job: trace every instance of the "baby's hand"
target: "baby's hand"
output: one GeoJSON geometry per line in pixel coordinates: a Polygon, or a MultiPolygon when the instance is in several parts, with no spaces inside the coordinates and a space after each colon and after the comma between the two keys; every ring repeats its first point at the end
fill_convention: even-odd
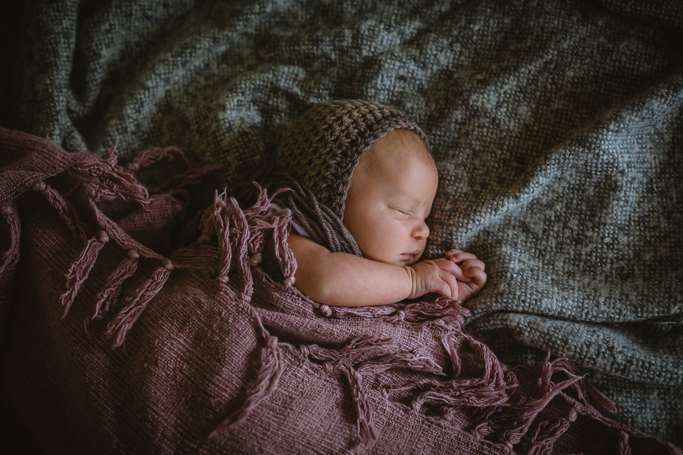
{"type": "Polygon", "coordinates": [[[487,281],[487,276],[484,270],[486,265],[473,254],[454,249],[447,252],[445,258],[423,261],[410,266],[404,266],[412,278],[412,291],[409,299],[420,297],[428,293],[435,293],[464,302],[477,294],[487,281]]]}
{"type": "Polygon", "coordinates": [[[459,299],[459,293],[458,282],[456,277],[467,278],[455,263],[447,259],[436,259],[419,262],[411,266],[403,266],[410,276],[412,283],[412,289],[411,293],[407,298],[411,299],[419,297],[429,293],[437,293],[441,295],[455,299],[459,299]]]}
{"type": "Polygon", "coordinates": [[[485,284],[487,280],[487,276],[485,272],[485,264],[480,260],[478,260],[474,254],[464,252],[460,250],[454,249],[445,253],[445,258],[457,267],[458,273],[454,274],[458,281],[458,297],[463,303],[478,293],[485,284]]]}

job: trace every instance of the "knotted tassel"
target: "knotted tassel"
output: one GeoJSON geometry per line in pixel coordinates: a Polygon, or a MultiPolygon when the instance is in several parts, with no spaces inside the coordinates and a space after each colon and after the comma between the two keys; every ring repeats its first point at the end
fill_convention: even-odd
{"type": "MultiPolygon", "coordinates": [[[[358,370],[354,368],[352,364],[358,357],[365,355],[369,357],[386,354],[392,350],[396,350],[392,338],[381,338],[371,335],[362,335],[352,339],[341,349],[322,348],[314,344],[306,346],[301,346],[300,350],[307,357],[324,362],[324,366],[330,373],[335,369],[341,371],[346,378],[352,393],[353,401],[357,416],[357,428],[359,443],[365,445],[372,441],[376,440],[377,435],[373,424],[371,412],[366,395],[362,387],[362,378],[358,370]]],[[[368,371],[376,370],[380,362],[367,365],[368,371]]],[[[421,361],[415,361],[413,365],[419,364],[426,369],[433,368],[421,361]]],[[[393,359],[397,363],[404,363],[407,359],[399,356],[393,359]]]]}
{"type": "Polygon", "coordinates": [[[323,348],[315,344],[301,346],[300,349],[303,354],[312,359],[324,362],[338,363],[343,361],[352,362],[363,354],[369,357],[388,354],[396,348],[392,338],[379,338],[375,336],[366,334],[352,338],[343,348],[339,349],[323,348]]]}
{"type": "Polygon", "coordinates": [[[404,316],[407,320],[415,321],[436,320],[436,323],[440,323],[447,327],[461,331],[465,331],[464,324],[464,317],[469,316],[469,310],[461,306],[459,301],[444,297],[439,297],[433,302],[420,302],[406,305],[403,310],[404,316]]]}
{"type": "Polygon", "coordinates": [[[242,406],[230,416],[221,422],[215,430],[211,433],[209,437],[213,437],[225,429],[231,428],[239,424],[248,416],[249,412],[255,408],[275,390],[283,371],[282,355],[278,346],[278,341],[277,337],[271,336],[267,338],[267,345],[264,349],[264,362],[260,368],[254,388],[249,392],[248,397],[242,406]]]}
{"type": "Polygon", "coordinates": [[[62,318],[63,320],[68,313],[70,308],[74,301],[76,296],[82,285],[87,278],[98,257],[100,251],[109,240],[108,234],[102,230],[97,236],[90,239],[76,261],[71,266],[67,276],[67,290],[60,298],[64,311],[62,318]]]}
{"type": "Polygon", "coordinates": [[[182,150],[173,146],[162,148],[154,148],[142,152],[130,163],[126,165],[126,169],[131,172],[138,172],[139,170],[164,159],[168,161],[172,161],[176,159],[180,162],[184,169],[188,169],[192,167],[182,150]]]}
{"type": "Polygon", "coordinates": [[[375,318],[396,315],[389,321],[403,320],[405,314],[401,311],[397,311],[398,304],[394,304],[390,305],[367,306],[353,307],[330,307],[326,305],[321,305],[321,313],[327,317],[338,318],[338,319],[355,317],[368,318],[375,318]]]}
{"type": "Polygon", "coordinates": [[[109,335],[116,333],[114,348],[121,346],[123,343],[127,334],[142,313],[150,302],[163,287],[170,275],[174,267],[169,260],[162,266],[157,268],[152,276],[137,292],[133,297],[126,300],[127,305],[121,310],[114,320],[108,324],[106,333],[109,335]]]}
{"type": "Polygon", "coordinates": [[[214,198],[213,223],[203,217],[202,225],[207,227],[201,231],[205,237],[213,225],[217,235],[219,248],[221,253],[220,266],[218,273],[218,279],[220,283],[228,283],[228,274],[231,268],[232,258],[232,247],[230,241],[230,218],[225,215],[228,209],[224,199],[225,193],[220,195],[216,192],[214,198]]]}
{"type": "MultiPolygon", "coordinates": [[[[585,404],[591,406],[604,413],[615,414],[617,410],[613,402],[593,385],[584,377],[582,380],[577,383],[574,387],[580,400],[585,404]]],[[[574,363],[565,358],[559,358],[554,362],[558,369],[569,375],[580,375],[580,372],[574,363]]]]}
{"type": "Polygon", "coordinates": [[[265,245],[266,233],[272,231],[279,218],[272,213],[271,202],[272,198],[268,198],[267,192],[260,187],[256,182],[253,182],[259,191],[258,197],[255,203],[251,206],[243,210],[245,216],[248,221],[250,228],[249,250],[251,257],[252,266],[257,265],[256,263],[260,261],[259,254],[263,249],[265,245]]]}
{"type": "Polygon", "coordinates": [[[68,169],[68,173],[75,175],[85,182],[93,184],[95,188],[90,192],[90,196],[95,202],[99,202],[102,198],[109,199],[120,197],[127,200],[135,201],[146,207],[150,201],[149,194],[146,188],[140,184],[131,172],[122,167],[117,165],[117,159],[114,153],[117,145],[116,141],[104,159],[89,159],[73,165],[68,169]]]}
{"type": "Polygon", "coordinates": [[[278,189],[269,198],[266,190],[262,189],[258,183],[252,182],[258,191],[257,201],[243,212],[249,222],[251,232],[249,246],[252,259],[252,266],[257,265],[261,259],[260,253],[264,247],[267,234],[269,233],[273,243],[275,257],[279,264],[282,272],[285,277],[284,284],[290,287],[294,282],[294,274],[296,270],[296,261],[286,242],[291,219],[291,210],[287,209],[273,212],[271,206],[272,200],[280,194],[289,190],[284,188],[278,189]]]}
{"type": "Polygon", "coordinates": [[[552,399],[565,389],[582,380],[581,376],[569,375],[569,378],[557,384],[553,384],[550,380],[552,374],[558,371],[553,362],[548,362],[549,357],[546,357],[546,361],[542,363],[539,369],[539,386],[537,391],[529,402],[523,404],[510,407],[503,415],[491,418],[494,422],[493,426],[503,431],[503,440],[513,445],[517,444],[521,438],[525,435],[536,416],[541,412],[552,399]]]}
{"type": "Polygon", "coordinates": [[[94,314],[90,319],[94,320],[102,318],[108,312],[111,305],[119,296],[124,281],[133,275],[137,269],[139,254],[133,248],[128,251],[128,258],[124,259],[109,277],[104,289],[97,295],[97,301],[94,314]]]}
{"type": "Polygon", "coordinates": [[[377,436],[372,417],[371,409],[369,405],[367,397],[362,387],[362,378],[356,369],[347,362],[339,362],[338,367],[344,374],[346,378],[352,394],[354,406],[356,411],[356,422],[359,444],[366,445],[372,441],[376,440],[377,436]]]}
{"type": "Polygon", "coordinates": [[[450,407],[470,407],[480,409],[496,407],[505,404],[508,400],[507,388],[499,384],[492,384],[489,380],[478,378],[468,378],[441,382],[436,380],[424,380],[410,381],[384,388],[389,392],[395,392],[404,390],[419,389],[425,390],[415,397],[412,402],[413,409],[419,411],[425,404],[450,407]]]}
{"type": "Polygon", "coordinates": [[[457,352],[457,349],[459,345],[460,339],[455,333],[450,332],[441,338],[442,344],[448,353],[450,358],[453,369],[453,377],[458,377],[461,375],[462,369],[460,357],[457,352]]]}
{"type": "Polygon", "coordinates": [[[505,384],[505,375],[494,353],[485,344],[470,338],[469,343],[474,350],[474,351],[480,354],[484,361],[484,372],[483,377],[491,381],[496,384],[505,384]]]}
{"type": "Polygon", "coordinates": [[[41,194],[56,211],[60,217],[64,220],[75,238],[87,243],[88,239],[85,228],[86,225],[80,221],[73,206],[67,201],[55,190],[44,182],[39,182],[33,186],[33,190],[41,194]]]}
{"type": "Polygon", "coordinates": [[[214,204],[208,208],[199,216],[198,229],[201,234],[197,241],[198,243],[203,244],[210,243],[213,236],[217,233],[218,229],[216,219],[222,207],[218,207],[219,196],[217,191],[215,191],[214,198],[214,204]]]}
{"type": "Polygon", "coordinates": [[[551,455],[556,441],[561,438],[564,433],[569,429],[570,425],[576,418],[576,412],[572,409],[570,419],[560,418],[556,418],[540,423],[533,436],[531,446],[527,455],[551,455]]]}
{"type": "Polygon", "coordinates": [[[234,198],[230,198],[227,204],[226,218],[232,219],[232,225],[230,232],[231,247],[236,255],[233,259],[236,263],[242,287],[240,298],[245,301],[250,301],[253,291],[253,281],[250,264],[249,251],[250,227],[245,215],[234,198]]]}
{"type": "Polygon", "coordinates": [[[5,219],[9,227],[10,243],[8,250],[3,253],[2,260],[0,264],[0,279],[5,276],[6,271],[9,269],[18,261],[20,252],[19,247],[20,230],[21,230],[19,217],[14,208],[10,204],[2,207],[0,211],[5,219]]]}
{"type": "Polygon", "coordinates": [[[442,368],[431,359],[426,357],[419,357],[410,352],[401,352],[399,353],[386,355],[375,359],[369,359],[361,363],[358,368],[359,373],[379,374],[393,368],[399,368],[426,373],[430,373],[440,375],[444,374],[442,368]]]}
{"type": "Polygon", "coordinates": [[[274,223],[272,231],[272,238],[275,249],[275,255],[282,272],[285,277],[284,284],[291,287],[294,283],[297,264],[293,253],[288,246],[286,241],[288,234],[291,218],[291,211],[287,209],[276,214],[277,218],[274,223]]]}

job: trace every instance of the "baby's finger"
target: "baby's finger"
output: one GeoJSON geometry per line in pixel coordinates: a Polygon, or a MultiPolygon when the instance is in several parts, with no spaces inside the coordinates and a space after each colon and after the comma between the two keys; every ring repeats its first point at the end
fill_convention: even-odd
{"type": "Polygon", "coordinates": [[[473,268],[464,272],[474,283],[476,286],[481,287],[486,283],[487,279],[487,275],[482,269],[478,268],[473,268]]]}
{"type": "Polygon", "coordinates": [[[445,297],[452,297],[452,291],[448,283],[443,280],[439,279],[429,284],[427,292],[435,292],[445,297]]]}
{"type": "Polygon", "coordinates": [[[459,253],[452,255],[451,255],[447,258],[453,262],[460,263],[466,260],[476,259],[476,257],[474,254],[465,252],[459,252],[459,253]]]}
{"type": "MultiPolygon", "coordinates": [[[[456,300],[458,299],[458,287],[456,278],[450,273],[443,270],[439,270],[439,276],[444,284],[445,282],[445,288],[447,288],[450,294],[446,296],[456,300]]],[[[446,295],[445,293],[441,295],[446,295]]]]}
{"type": "Polygon", "coordinates": [[[476,259],[469,259],[459,264],[461,270],[465,271],[473,268],[478,269],[485,270],[485,265],[483,261],[476,259]]]}
{"type": "Polygon", "coordinates": [[[440,269],[452,274],[455,278],[463,280],[469,281],[465,275],[464,275],[462,270],[459,266],[452,262],[447,260],[436,260],[435,263],[440,269]]]}

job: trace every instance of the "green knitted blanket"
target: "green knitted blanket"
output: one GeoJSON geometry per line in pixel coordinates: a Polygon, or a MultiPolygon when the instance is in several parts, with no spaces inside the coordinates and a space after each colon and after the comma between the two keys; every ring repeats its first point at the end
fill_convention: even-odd
{"type": "MultiPolygon", "coordinates": [[[[295,0],[239,2],[188,1],[82,2],[30,0],[16,6],[0,5],[1,125],[44,137],[70,151],[90,150],[103,156],[116,140],[122,162],[151,147],[176,145],[198,164],[223,164],[217,178],[203,182],[206,189],[229,187],[242,172],[272,153],[287,126],[313,104],[338,98],[362,98],[393,106],[414,117],[430,138],[440,175],[440,187],[433,211],[428,255],[437,256],[454,246],[472,252],[485,261],[490,282],[469,306],[468,331],[480,333],[503,363],[535,365],[547,352],[571,358],[618,407],[614,419],[683,446],[683,186],[683,4],[677,1],[578,0],[334,2],[295,0]]],[[[152,186],[175,171],[171,162],[141,175],[152,186]]]]}

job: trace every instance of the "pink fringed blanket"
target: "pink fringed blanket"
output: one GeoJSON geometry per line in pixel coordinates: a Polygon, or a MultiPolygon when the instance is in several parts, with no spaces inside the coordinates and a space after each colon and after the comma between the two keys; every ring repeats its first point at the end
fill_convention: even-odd
{"type": "Polygon", "coordinates": [[[296,264],[287,244],[288,213],[272,213],[265,193],[254,206],[242,211],[234,201],[220,194],[202,215],[195,243],[179,245],[185,205],[167,189],[202,172],[192,168],[154,195],[136,181],[136,170],[172,152],[176,149],[149,150],[125,168],[118,166],[113,151],[105,160],[88,153],[69,154],[48,141],[0,128],[0,206],[2,210],[0,280],[1,397],[33,436],[33,444],[46,453],[343,453],[347,451],[374,453],[548,454],[553,453],[633,454],[682,453],[672,445],[603,417],[598,410],[613,411],[611,403],[582,379],[566,359],[545,360],[536,372],[501,365],[486,345],[464,332],[463,317],[468,311],[445,299],[355,311],[328,307],[305,299],[291,284],[296,264]],[[272,238],[285,283],[273,282],[259,267],[266,238],[272,238]]]}

